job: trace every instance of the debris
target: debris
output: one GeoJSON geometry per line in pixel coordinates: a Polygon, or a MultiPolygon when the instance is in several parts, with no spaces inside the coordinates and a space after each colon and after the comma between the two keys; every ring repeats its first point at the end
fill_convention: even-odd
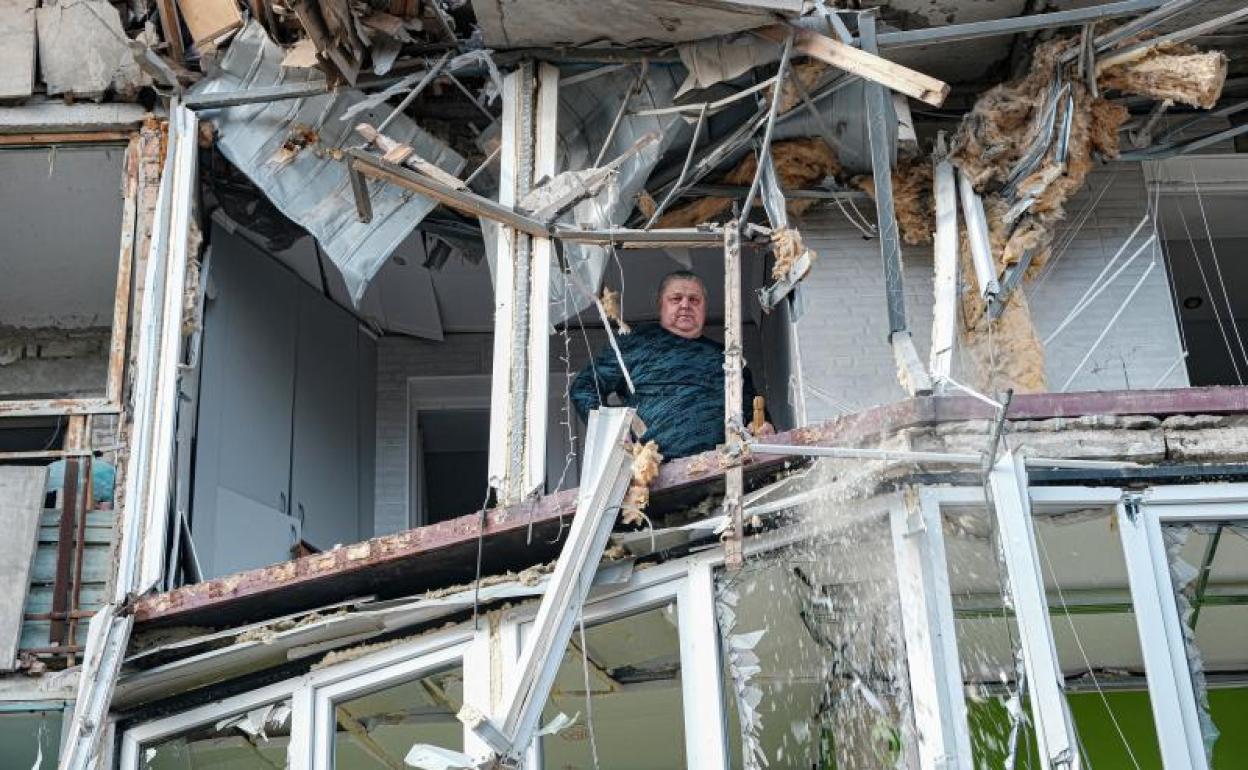
{"type": "MultiPolygon", "coordinates": [[[[366,96],[354,89],[339,89],[333,92],[308,96],[297,102],[280,101],[212,110],[205,115],[218,129],[218,150],[264,192],[280,212],[316,237],[320,248],[341,273],[352,301],[358,305],[374,275],[398,246],[436,205],[430,198],[409,193],[391,185],[369,186],[373,219],[368,223],[360,223],[345,164],[336,158],[343,148],[356,140],[349,124],[342,123],[339,116],[366,96]],[[284,143],[294,134],[308,137],[304,130],[316,133],[316,146],[292,153],[282,153],[278,163],[271,163],[276,136],[284,143]]],[[[285,55],[282,48],[271,41],[260,24],[253,20],[235,36],[221,61],[218,74],[195,85],[191,94],[204,95],[248,91],[268,83],[324,83],[324,75],[316,69],[283,70],[279,64],[285,55]]],[[[401,114],[393,120],[386,135],[413,148],[418,154],[453,175],[462,171],[464,158],[401,114]]],[[[369,110],[359,117],[373,125],[386,119],[378,110],[369,110]]]]}
{"type": "MultiPolygon", "coordinates": [[[[941,106],[949,92],[948,84],[919,72],[810,30],[797,30],[794,51],[807,55],[845,71],[936,107],[941,106]]],[[[790,27],[775,25],[758,30],[758,34],[774,42],[781,43],[788,36],[790,27]]]]}
{"type": "Polygon", "coordinates": [[[793,266],[799,258],[808,253],[813,254],[805,247],[800,234],[795,228],[787,227],[772,231],[771,238],[774,260],[771,273],[773,280],[782,280],[787,276],[793,266]]]}
{"type": "Polygon", "coordinates": [[[28,97],[32,94],[35,84],[36,46],[36,0],[0,0],[0,40],[4,41],[0,48],[0,100],[28,97]]]}
{"type": "Polygon", "coordinates": [[[289,68],[304,69],[318,66],[319,62],[318,53],[315,45],[310,38],[303,38],[290,47],[281,62],[282,68],[289,68]]]}
{"type": "Polygon", "coordinates": [[[1157,100],[1168,100],[1204,109],[1215,107],[1222,92],[1228,69],[1227,57],[1221,52],[1198,52],[1193,46],[1179,45],[1154,48],[1143,59],[1107,67],[1097,73],[1097,84],[1103,88],[1116,89],[1125,93],[1145,95],[1157,100]]]}
{"type": "Polygon", "coordinates": [[[625,495],[621,510],[621,521],[626,524],[635,525],[646,521],[644,511],[649,502],[649,486],[657,479],[663,458],[655,441],[651,440],[643,444],[633,444],[632,481],[625,495]]]}
{"type": "Polygon", "coordinates": [[[190,32],[193,43],[197,46],[205,42],[214,41],[226,34],[240,28],[243,24],[243,18],[234,0],[178,0],[177,4],[182,18],[190,32]]]}
{"type": "MultiPolygon", "coordinates": [[[[902,156],[898,161],[892,175],[895,213],[902,238],[907,245],[930,244],[932,240],[935,227],[934,199],[932,166],[928,159],[915,156],[902,156]]],[[[852,182],[874,198],[875,186],[872,176],[864,175],[853,178],[852,182]]]]}
{"type": "Polygon", "coordinates": [[[646,41],[676,43],[743,31],[774,22],[778,16],[796,16],[803,8],[803,0],[742,0],[691,3],[680,0],[570,0],[554,3],[544,0],[511,0],[502,4],[496,0],[471,0],[486,45],[509,47],[594,44],[606,41],[627,45],[646,41]]]}
{"type": "Polygon", "coordinates": [[[604,285],[600,298],[604,312],[608,318],[616,323],[618,330],[620,334],[631,334],[631,328],[623,318],[621,307],[619,292],[615,291],[604,285]]]}
{"type": "Polygon", "coordinates": [[[476,767],[476,763],[469,757],[461,752],[450,750],[428,744],[417,744],[412,747],[404,758],[404,762],[408,765],[423,770],[467,770],[476,767]]]}
{"type": "Polygon", "coordinates": [[[63,95],[100,101],[110,89],[126,99],[133,99],[137,92],[147,81],[131,53],[118,10],[105,0],[66,0],[55,5],[44,5],[37,9],[37,26],[41,72],[49,95],[63,95]]]}
{"type": "MultiPolygon", "coordinates": [[[[783,189],[804,189],[831,176],[837,176],[842,169],[835,154],[821,138],[801,138],[775,142],[771,148],[772,160],[783,189]]],[[[695,200],[673,209],[659,218],[656,228],[670,228],[691,227],[713,220],[729,210],[732,204],[732,198],[708,197],[695,200]]],[[[723,184],[741,186],[750,185],[757,167],[757,156],[751,152],[735,168],[718,181],[723,184]]],[[[814,204],[814,199],[789,199],[785,207],[790,215],[798,216],[814,204]]]]}
{"type": "Polygon", "coordinates": [[[355,127],[355,131],[383,152],[382,160],[397,165],[404,165],[455,189],[467,189],[466,184],[455,175],[447,173],[434,164],[418,156],[414,149],[380,133],[372,126],[366,123],[361,123],[355,127]]]}

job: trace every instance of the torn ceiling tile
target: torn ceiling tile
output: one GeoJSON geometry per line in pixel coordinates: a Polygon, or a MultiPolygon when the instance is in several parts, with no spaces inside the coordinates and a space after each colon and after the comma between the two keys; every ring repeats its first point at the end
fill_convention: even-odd
{"type": "MultiPolygon", "coordinates": [[[[310,232],[344,277],[353,303],[358,307],[370,282],[390,255],[436,205],[432,200],[384,183],[368,182],[373,214],[370,223],[359,222],[346,167],[340,159],[343,147],[356,141],[351,122],[340,118],[365,96],[354,89],[339,89],[323,95],[204,111],[204,116],[218,128],[218,149],[263,191],[282,213],[310,232]]],[[[269,39],[260,24],[252,20],[232,42],[221,62],[221,72],[197,85],[195,93],[220,93],[324,79],[320,71],[282,69],[285,51],[269,39]]],[[[414,148],[419,155],[451,174],[458,174],[466,163],[462,157],[401,114],[386,127],[389,136],[414,148]]],[[[357,117],[367,122],[380,123],[390,111],[384,106],[366,110],[357,117]]]]}
{"type": "Polygon", "coordinates": [[[752,29],[775,21],[777,16],[795,16],[802,11],[803,0],[727,0],[692,2],[677,0],[578,0],[554,4],[546,0],[473,0],[472,5],[488,46],[506,47],[560,44],[580,45],[605,41],[624,44],[642,42],[682,42],[752,29]]]}
{"type": "Polygon", "coordinates": [[[55,5],[45,4],[37,10],[37,27],[41,73],[49,95],[66,95],[100,101],[110,89],[130,99],[147,81],[131,53],[118,10],[105,0],[67,0],[55,5]]]}

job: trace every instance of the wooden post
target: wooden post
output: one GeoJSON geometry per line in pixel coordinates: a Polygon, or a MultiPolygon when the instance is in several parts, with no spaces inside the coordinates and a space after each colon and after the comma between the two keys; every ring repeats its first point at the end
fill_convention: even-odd
{"type": "Polygon", "coordinates": [[[745,448],[742,440],[743,380],[741,289],[741,247],[738,221],[728,222],[724,229],[725,312],[724,317],[724,406],[725,452],[730,464],[725,476],[724,513],[731,517],[732,527],[725,541],[725,564],[728,569],[739,569],[743,563],[743,453],[745,448]]]}

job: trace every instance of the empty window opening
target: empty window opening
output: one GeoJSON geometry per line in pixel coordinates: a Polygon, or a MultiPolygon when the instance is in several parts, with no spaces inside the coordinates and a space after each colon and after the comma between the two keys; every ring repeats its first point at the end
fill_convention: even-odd
{"type": "Polygon", "coordinates": [[[106,393],[123,217],[122,183],[125,144],[26,147],[0,150],[0,231],[4,246],[0,256],[0,399],[102,397],[106,393]]]}

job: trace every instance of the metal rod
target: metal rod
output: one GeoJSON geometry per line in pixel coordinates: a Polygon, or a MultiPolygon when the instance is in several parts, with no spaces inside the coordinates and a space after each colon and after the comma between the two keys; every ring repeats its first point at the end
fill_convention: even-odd
{"type": "Polygon", "coordinates": [[[1181,144],[1150,148],[1133,152],[1123,153],[1116,159],[1120,162],[1126,162],[1148,160],[1161,160],[1187,154],[1235,137],[1248,132],[1248,122],[1226,130],[1207,135],[1198,139],[1181,144]]]}
{"type": "MultiPolygon", "coordinates": [[[[52,612],[63,616],[69,609],[73,533],[79,495],[79,468],[80,458],[66,458],[61,493],[61,511],[59,521],[54,584],[52,590],[52,612]]],[[[49,637],[52,643],[61,644],[66,642],[66,625],[62,620],[52,621],[49,637]]],[[[74,417],[69,420],[82,420],[82,417],[74,417]]]]}
{"type": "MultiPolygon", "coordinates": [[[[92,466],[92,457],[88,456],[84,458],[85,472],[85,490],[75,510],[76,522],[72,587],[69,604],[70,620],[66,641],[71,644],[76,643],[77,618],[73,614],[79,610],[85,557],[85,546],[87,526],[87,513],[91,509],[94,495],[92,466]]],[[[89,417],[87,417],[88,425],[87,430],[89,431],[89,417]]],[[[90,440],[88,435],[86,442],[90,440]]]]}
{"type": "Polygon", "coordinates": [[[618,110],[593,164],[594,168],[600,166],[610,146],[627,111],[629,103],[634,95],[639,92],[648,74],[648,62],[643,59],[636,79],[623,96],[618,110]]]}
{"type": "Polygon", "coordinates": [[[764,165],[764,158],[769,157],[772,139],[783,91],[796,34],[791,28],[785,40],[773,89],[771,104],[767,116],[762,143],[757,152],[756,170],[748,193],[743,203],[738,223],[739,227],[744,228],[748,221],[754,198],[760,186],[764,165]]]}
{"type": "Polygon", "coordinates": [[[1212,569],[1212,563],[1218,549],[1224,526],[1220,523],[1207,544],[1203,555],[1192,604],[1193,604],[1190,626],[1193,632],[1196,628],[1204,601],[1207,588],[1212,569]]]}
{"type": "Polygon", "coordinates": [[[689,146],[680,174],[663,199],[658,205],[643,227],[647,231],[655,224],[666,208],[676,196],[679,189],[687,175],[695,154],[707,117],[708,105],[703,104],[689,146]]]}
{"type": "MultiPolygon", "coordinates": [[[[741,249],[739,222],[731,221],[725,226],[723,235],[724,281],[724,431],[727,456],[731,463],[725,473],[725,492],[722,509],[733,525],[724,543],[726,569],[733,570],[741,568],[744,560],[743,546],[744,526],[743,506],[744,480],[742,461],[744,452],[742,442],[744,428],[742,424],[744,400],[743,388],[742,323],[741,300],[741,249]]],[[[781,65],[782,72],[793,41],[790,34],[781,65]]],[[[778,79],[775,99],[778,100],[782,79],[778,79]]],[[[760,154],[759,170],[763,167],[760,154]]]]}
{"type": "MultiPolygon", "coordinates": [[[[833,190],[781,188],[781,192],[787,199],[842,200],[847,199],[860,200],[870,199],[868,193],[862,190],[833,190]]],[[[686,187],[679,197],[700,196],[730,197],[739,199],[744,197],[748,191],[748,187],[743,186],[719,184],[696,184],[686,187]]]]}
{"type": "Polygon", "coordinates": [[[440,73],[452,56],[449,50],[434,64],[411,91],[407,94],[387,117],[378,125],[376,130],[381,133],[392,123],[394,119],[406,109],[440,73]]]}
{"type": "Polygon", "coordinates": [[[1199,24],[1138,43],[1103,59],[1098,64],[1098,71],[1115,65],[1132,61],[1145,55],[1148,51],[1163,45],[1182,42],[1213,31],[1248,17],[1248,6],[1199,24]]]}
{"type": "Polygon", "coordinates": [[[1199,5],[1205,0],[1171,0],[1161,4],[1158,8],[1097,37],[1094,42],[1095,51],[1100,52],[1108,50],[1121,41],[1128,39],[1161,23],[1184,11],[1199,5]]]}
{"type": "Polygon", "coordinates": [[[883,50],[961,41],[975,38],[1023,33],[1063,26],[1074,26],[1098,20],[1137,13],[1162,6],[1165,0],[1128,0],[1078,9],[959,24],[905,31],[880,33],[877,38],[877,44],[883,50]]]}
{"type": "MultiPolygon", "coordinates": [[[[889,109],[889,98],[883,86],[873,82],[866,82],[864,89],[877,214],[877,223],[883,268],[890,336],[907,329],[903,281],[901,243],[895,214],[892,186],[892,148],[887,145],[889,109]]],[[[859,14],[859,31],[864,51],[874,54],[878,51],[875,30],[875,17],[869,13],[859,14]]]]}
{"type": "Polygon", "coordinates": [[[501,156],[502,149],[501,144],[486,158],[482,161],[480,165],[474,170],[462,181],[465,186],[470,185],[487,167],[501,156]]]}

